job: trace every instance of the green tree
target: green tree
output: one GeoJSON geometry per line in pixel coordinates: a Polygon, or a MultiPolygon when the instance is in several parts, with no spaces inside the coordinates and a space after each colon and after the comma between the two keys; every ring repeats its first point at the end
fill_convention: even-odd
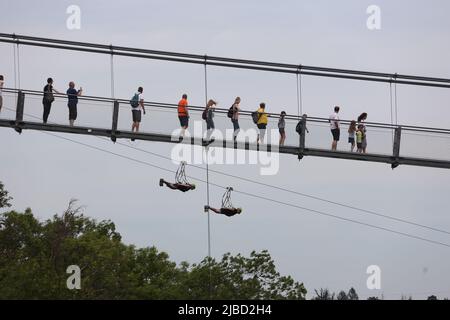
{"type": "Polygon", "coordinates": [[[349,291],[347,296],[348,296],[349,301],[350,300],[359,300],[359,298],[357,294],[355,289],[352,287],[349,291]]]}
{"type": "Polygon", "coordinates": [[[328,289],[322,289],[322,287],[319,291],[315,290],[316,297],[313,298],[313,300],[335,300],[335,293],[333,293],[328,289]]]}
{"type": "Polygon", "coordinates": [[[13,199],[8,195],[8,191],[5,190],[4,187],[3,183],[0,180],[0,209],[4,208],[11,207],[11,205],[9,201],[13,199]]]}
{"type": "Polygon", "coordinates": [[[338,294],[336,299],[339,300],[349,300],[349,297],[348,297],[346,292],[344,291],[340,291],[338,294]]]}
{"type": "Polygon", "coordinates": [[[229,253],[225,254],[220,262],[206,258],[199,264],[187,268],[187,275],[183,284],[185,292],[189,292],[189,299],[281,299],[300,300],[305,299],[306,294],[306,290],[303,284],[296,282],[289,276],[281,276],[276,270],[275,264],[269,253],[266,250],[259,253],[253,251],[248,259],[241,255],[233,256],[229,253]]]}
{"type": "MultiPolygon", "coordinates": [[[[252,252],[249,258],[239,255],[233,256],[227,252],[220,261],[206,258],[198,264],[189,265],[186,261],[178,265],[170,260],[167,253],[158,251],[155,247],[140,248],[123,244],[113,222],[109,221],[97,221],[84,216],[82,208],[76,206],[76,201],[71,201],[68,207],[61,216],[56,215],[43,222],[37,220],[29,208],[23,213],[12,211],[0,214],[0,299],[210,299],[305,299],[306,291],[303,284],[296,282],[289,276],[281,276],[276,270],[275,264],[268,251],[252,252]],[[66,283],[69,276],[66,271],[69,265],[77,265],[81,270],[81,290],[68,290],[66,283]]],[[[2,193],[4,200],[8,193],[2,193]]]]}

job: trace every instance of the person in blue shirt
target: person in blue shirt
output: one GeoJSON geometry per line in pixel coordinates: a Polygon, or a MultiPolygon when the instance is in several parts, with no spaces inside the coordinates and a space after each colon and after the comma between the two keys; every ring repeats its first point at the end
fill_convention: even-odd
{"type": "Polygon", "coordinates": [[[77,110],[78,96],[82,96],[82,90],[81,86],[79,90],[75,90],[75,84],[72,80],[69,84],[69,88],[66,93],[67,93],[68,97],[69,118],[70,127],[74,125],[74,122],[77,118],[77,110]]]}

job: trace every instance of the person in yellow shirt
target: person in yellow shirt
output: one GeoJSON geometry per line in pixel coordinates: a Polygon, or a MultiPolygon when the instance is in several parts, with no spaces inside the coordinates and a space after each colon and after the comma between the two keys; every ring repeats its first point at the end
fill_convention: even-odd
{"type": "Polygon", "coordinates": [[[257,110],[258,116],[257,126],[259,130],[257,141],[258,145],[260,142],[264,143],[265,132],[267,127],[268,121],[268,115],[265,111],[265,107],[266,107],[265,103],[260,103],[260,108],[257,110]]]}

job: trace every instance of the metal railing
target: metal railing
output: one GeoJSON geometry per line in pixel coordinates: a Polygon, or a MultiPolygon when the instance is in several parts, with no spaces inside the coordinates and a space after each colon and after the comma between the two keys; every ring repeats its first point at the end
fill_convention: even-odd
{"type": "MultiPolygon", "coordinates": [[[[369,154],[387,156],[392,160],[413,156],[419,159],[429,159],[450,161],[450,129],[390,124],[384,123],[369,122],[365,123],[368,131],[369,141],[369,154]]],[[[113,142],[117,137],[117,132],[129,131],[131,124],[130,100],[90,96],[79,96],[79,109],[80,121],[77,126],[107,129],[113,142]]],[[[286,131],[288,135],[286,146],[291,152],[294,147],[300,159],[306,149],[330,150],[331,138],[328,119],[317,117],[308,117],[303,127],[308,128],[309,133],[304,132],[299,136],[295,131],[295,127],[301,118],[295,115],[286,115],[286,131]]],[[[12,98],[16,104],[14,116],[9,118],[15,122],[15,127],[19,131],[23,122],[41,120],[43,92],[32,90],[23,90],[3,88],[4,96],[12,98]]],[[[142,133],[148,132],[169,135],[179,126],[177,115],[177,104],[151,101],[144,103],[149,115],[143,118],[143,126],[142,133]],[[147,129],[150,125],[151,131],[147,129]]],[[[232,129],[231,121],[227,117],[228,110],[219,108],[215,111],[216,130],[232,129]]],[[[251,118],[252,111],[241,110],[240,115],[241,128],[244,130],[256,127],[251,118]]],[[[349,147],[342,148],[346,143],[346,130],[351,120],[341,120],[341,149],[335,152],[344,153],[349,152],[349,147]]],[[[191,120],[202,121],[201,114],[205,108],[201,106],[190,106],[191,120]]],[[[277,129],[279,114],[268,113],[269,117],[268,129],[277,129]]],[[[67,94],[54,94],[56,106],[67,103],[67,94]]],[[[58,120],[66,112],[64,108],[54,107],[58,120]]],[[[271,141],[269,144],[276,145],[278,141],[271,141]]],[[[202,137],[196,137],[201,139],[206,130],[202,129],[202,137]]],[[[60,120],[55,124],[63,124],[60,120]]]]}

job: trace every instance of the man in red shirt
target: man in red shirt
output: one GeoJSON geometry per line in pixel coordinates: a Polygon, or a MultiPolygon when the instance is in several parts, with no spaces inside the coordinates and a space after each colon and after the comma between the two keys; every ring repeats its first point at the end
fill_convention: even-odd
{"type": "Polygon", "coordinates": [[[184,138],[185,131],[188,127],[189,119],[189,114],[188,107],[187,94],[183,94],[182,99],[179,101],[178,106],[178,115],[181,127],[182,128],[181,133],[181,138],[184,138]]]}

